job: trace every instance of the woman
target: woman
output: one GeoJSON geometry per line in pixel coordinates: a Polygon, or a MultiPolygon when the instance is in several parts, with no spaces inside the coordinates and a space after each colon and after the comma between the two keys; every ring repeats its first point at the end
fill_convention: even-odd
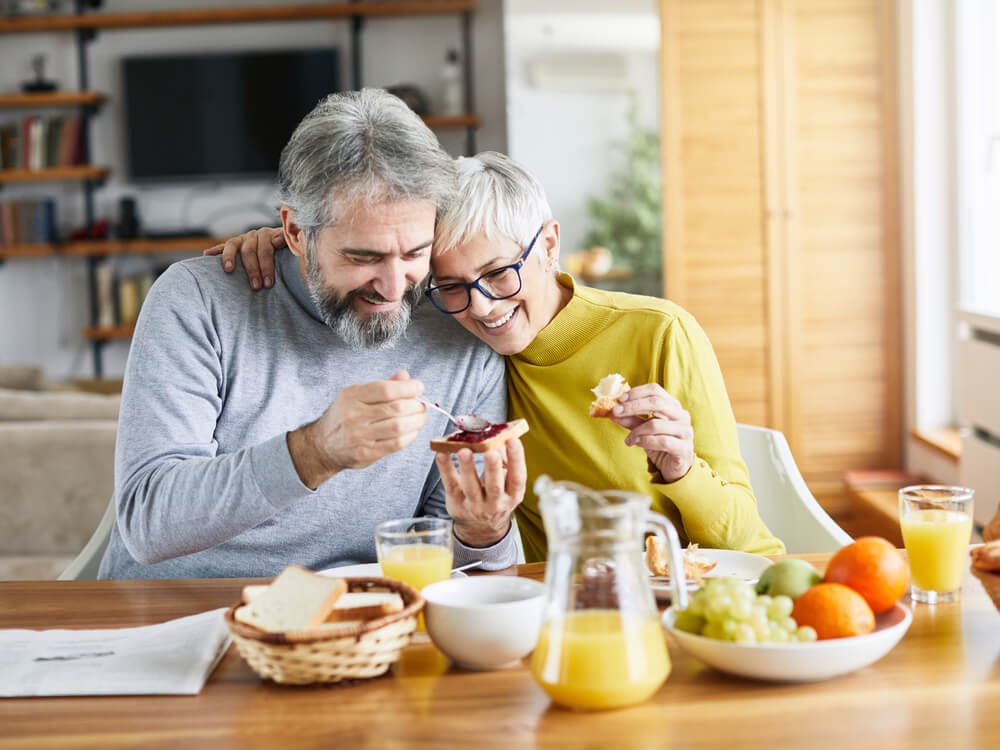
{"type": "MultiPolygon", "coordinates": [[[[759,518],[746,469],[739,452],[735,421],[718,363],[706,335],[690,314],[667,300],[587,288],[559,270],[560,232],[540,183],[511,158],[492,152],[458,160],[460,175],[458,198],[440,211],[436,228],[430,285],[426,294],[436,306],[507,359],[509,418],[526,418],[532,429],[522,437],[528,468],[528,488],[542,473],[601,489],[612,487],[638,491],[653,497],[653,508],[670,517],[683,537],[702,546],[771,554],[785,551],[759,518]],[[590,389],[610,373],[621,373],[632,386],[607,420],[589,417],[590,389]]],[[[281,245],[280,230],[258,230],[207,251],[221,254],[229,271],[239,249],[256,288],[268,285],[273,247],[281,245]]],[[[527,496],[517,511],[527,561],[545,560],[545,536],[536,498],[527,496]]]]}

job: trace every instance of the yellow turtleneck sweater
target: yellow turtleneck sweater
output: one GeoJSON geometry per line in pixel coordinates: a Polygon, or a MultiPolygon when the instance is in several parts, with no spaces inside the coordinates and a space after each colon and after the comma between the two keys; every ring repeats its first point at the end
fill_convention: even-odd
{"type": "Polygon", "coordinates": [[[671,519],[683,539],[710,548],[726,548],[762,554],[784,553],[784,544],[771,534],[759,517],[746,468],[739,453],[735,421],[719,365],[707,336],[688,312],[666,300],[576,286],[569,274],[560,274],[559,283],[573,291],[572,299],[520,354],[506,358],[510,419],[525,418],[531,430],[521,438],[526,452],[528,481],[525,499],[516,512],[528,562],[546,559],[544,528],[533,489],[535,480],[544,473],[556,480],[572,480],[595,489],[632,489],[652,496],[652,508],[671,519]],[[647,460],[644,450],[624,444],[627,431],[610,420],[591,418],[588,413],[592,389],[604,375],[620,372],[632,386],[658,382],[690,412],[694,433],[695,461],[685,477],[667,484],[647,460]]]}

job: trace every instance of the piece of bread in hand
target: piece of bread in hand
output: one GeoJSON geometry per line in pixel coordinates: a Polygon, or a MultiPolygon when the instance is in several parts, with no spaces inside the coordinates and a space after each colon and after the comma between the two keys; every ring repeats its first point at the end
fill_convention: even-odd
{"type": "Polygon", "coordinates": [[[998,504],[996,511],[993,517],[985,526],[982,534],[984,541],[988,542],[996,540],[1000,540],[1000,504],[998,504]]]}
{"type": "Polygon", "coordinates": [[[595,396],[589,408],[589,416],[594,417],[607,417],[611,415],[612,411],[619,403],[619,397],[630,390],[630,386],[621,374],[615,373],[608,375],[601,379],[597,386],[591,389],[595,396]]]}
{"type": "MultiPolygon", "coordinates": [[[[667,550],[657,537],[650,536],[646,537],[646,566],[653,576],[670,577],[670,571],[667,550]]],[[[697,550],[698,544],[689,544],[688,548],[682,552],[685,578],[689,582],[698,582],[709,572],[716,567],[717,563],[699,556],[697,550]]]]}
{"type": "Polygon", "coordinates": [[[481,453],[498,448],[511,439],[526,433],[530,429],[525,419],[518,419],[505,423],[492,425],[481,433],[458,431],[437,439],[431,439],[430,444],[431,449],[437,452],[456,453],[465,448],[477,453],[481,453]]]}
{"type": "MultiPolygon", "coordinates": [[[[281,632],[314,628],[326,621],[338,599],[346,593],[347,585],[343,579],[322,576],[298,566],[287,566],[264,591],[250,592],[251,600],[235,610],[234,616],[238,620],[267,632],[281,632]]],[[[249,593],[244,589],[244,599],[249,593]]]]}
{"type": "Polygon", "coordinates": [[[969,551],[972,559],[972,567],[985,571],[993,571],[1000,572],[1000,538],[973,548],[969,551]]]}

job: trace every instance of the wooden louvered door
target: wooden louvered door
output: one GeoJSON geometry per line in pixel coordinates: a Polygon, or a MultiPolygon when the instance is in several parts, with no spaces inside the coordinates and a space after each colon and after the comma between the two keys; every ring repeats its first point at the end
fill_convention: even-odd
{"type": "Polygon", "coordinates": [[[738,421],[782,429],[811,488],[829,506],[838,506],[847,469],[898,467],[901,460],[900,327],[895,80],[894,3],[868,0],[661,0],[665,283],[668,296],[690,310],[706,328],[719,356],[738,421]]]}

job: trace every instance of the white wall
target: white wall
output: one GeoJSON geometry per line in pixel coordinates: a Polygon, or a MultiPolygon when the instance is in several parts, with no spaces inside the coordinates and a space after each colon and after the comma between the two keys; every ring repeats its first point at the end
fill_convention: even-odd
{"type": "MultiPolygon", "coordinates": [[[[110,97],[91,124],[92,163],[112,167],[112,176],[96,196],[96,215],[116,220],[118,200],[123,195],[136,195],[143,226],[164,229],[207,224],[212,233],[225,236],[274,219],[274,214],[254,206],[273,203],[273,182],[195,182],[163,186],[132,186],[125,181],[122,101],[119,60],[126,55],[303,48],[335,45],[341,49],[342,86],[351,86],[348,21],[310,21],[151,29],[101,30],[89,50],[90,88],[110,97]]],[[[91,376],[91,348],[80,332],[89,321],[86,264],[84,259],[11,259],[0,265],[0,364],[38,363],[53,380],[91,376]]],[[[376,86],[415,83],[437,101],[441,90],[439,75],[446,49],[460,46],[460,20],[455,14],[408,18],[368,19],[363,30],[363,85],[376,86]]],[[[476,147],[507,151],[504,87],[502,0],[480,0],[473,26],[476,110],[483,118],[476,147]]],[[[22,80],[30,77],[29,59],[39,51],[48,57],[47,75],[67,90],[77,89],[76,51],[72,33],[0,36],[0,92],[17,92],[22,80]]],[[[0,200],[39,195],[55,195],[59,201],[58,216],[61,229],[79,226],[83,220],[82,191],[77,186],[44,183],[32,186],[4,186],[0,200]]],[[[105,347],[105,376],[121,375],[127,353],[126,342],[114,342],[105,347]]],[[[160,10],[167,6],[159,0],[105,0],[105,11],[160,10]]],[[[441,142],[452,153],[462,153],[465,131],[441,131],[441,142]]],[[[281,0],[211,0],[211,6],[272,5],[281,0]]],[[[260,91],[260,107],[281,105],[281,91],[260,91]]],[[[0,112],[0,121],[24,115],[15,111],[0,112]]],[[[191,1],[170,6],[204,7],[210,4],[191,1]]],[[[133,256],[121,262],[144,262],[133,256]]]]}
{"type": "Polygon", "coordinates": [[[523,163],[542,181],[555,216],[561,223],[563,253],[579,251],[588,228],[586,197],[606,194],[610,176],[623,167],[622,154],[613,147],[628,136],[626,116],[632,90],[640,100],[640,125],[658,132],[659,100],[659,20],[656,0],[631,0],[623,5],[611,3],[514,0],[508,3],[506,16],[508,131],[510,154],[523,163]],[[620,76],[573,74],[573,70],[594,67],[610,71],[616,63],[620,63],[620,76]]]}

